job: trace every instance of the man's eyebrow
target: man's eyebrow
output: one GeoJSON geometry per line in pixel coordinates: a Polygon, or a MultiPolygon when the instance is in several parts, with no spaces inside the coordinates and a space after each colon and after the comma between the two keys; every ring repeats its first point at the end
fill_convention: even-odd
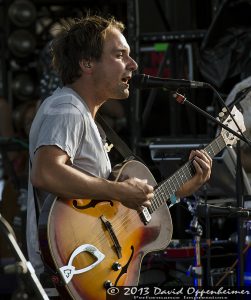
{"type": "Polygon", "coordinates": [[[124,52],[129,53],[130,53],[130,48],[125,47],[121,47],[113,50],[116,52],[121,52],[126,53],[124,52]]]}
{"type": "Polygon", "coordinates": [[[128,49],[121,47],[119,47],[114,50],[119,52],[120,51],[122,51],[123,52],[127,50],[128,49]]]}

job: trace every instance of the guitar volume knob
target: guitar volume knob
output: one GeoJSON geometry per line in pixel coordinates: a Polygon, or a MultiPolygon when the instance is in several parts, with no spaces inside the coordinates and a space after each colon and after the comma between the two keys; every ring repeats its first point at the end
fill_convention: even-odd
{"type": "Polygon", "coordinates": [[[112,282],[110,280],[106,280],[104,283],[105,290],[106,289],[107,289],[113,286],[114,286],[112,282]]]}
{"type": "Polygon", "coordinates": [[[120,270],[122,266],[121,265],[119,262],[114,262],[112,266],[112,268],[115,272],[116,271],[120,270]]]}

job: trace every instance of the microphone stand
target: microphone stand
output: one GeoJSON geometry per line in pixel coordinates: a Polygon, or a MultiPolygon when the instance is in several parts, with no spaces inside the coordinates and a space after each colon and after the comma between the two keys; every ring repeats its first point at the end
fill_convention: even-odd
{"type": "Polygon", "coordinates": [[[215,118],[205,111],[201,109],[197,106],[192,103],[186,99],[186,97],[176,92],[176,95],[174,95],[175,100],[180,104],[185,104],[192,108],[203,115],[204,116],[228,131],[246,143],[250,144],[249,143],[245,137],[239,134],[221,122],[215,118]]]}
{"type": "Polygon", "coordinates": [[[23,275],[28,275],[27,277],[31,282],[33,288],[34,288],[36,296],[39,297],[35,299],[38,299],[49,300],[49,299],[35,273],[35,271],[31,263],[25,259],[25,258],[15,238],[15,235],[13,230],[9,223],[5,220],[3,216],[0,214],[0,228],[10,243],[17,257],[20,261],[17,265],[18,272],[22,274],[23,275]]]}
{"type": "Polygon", "coordinates": [[[203,271],[201,260],[201,237],[203,232],[202,227],[199,223],[197,214],[195,213],[197,206],[199,202],[196,202],[187,200],[184,202],[186,202],[188,206],[188,210],[190,211],[193,216],[193,218],[191,222],[190,223],[190,228],[185,231],[193,236],[193,241],[195,252],[195,257],[194,266],[190,266],[188,271],[189,275],[191,273],[194,279],[194,286],[197,287],[202,287],[202,283],[203,271]]]}
{"type": "MultiPolygon", "coordinates": [[[[237,220],[238,245],[238,253],[237,282],[238,286],[244,286],[244,261],[243,252],[245,240],[244,233],[244,222],[243,218],[239,216],[237,220]]],[[[238,206],[243,208],[244,207],[243,186],[243,181],[242,166],[241,161],[240,144],[238,140],[237,145],[237,155],[236,176],[236,188],[237,204],[238,206]]]]}
{"type": "MultiPolygon", "coordinates": [[[[241,215],[238,215],[237,225],[238,227],[238,258],[239,264],[237,270],[237,280],[238,286],[244,286],[244,270],[243,247],[244,243],[243,226],[243,219],[241,215]]],[[[244,137],[233,130],[229,128],[221,122],[209,114],[192,103],[186,99],[186,97],[176,92],[175,99],[179,104],[185,104],[192,108],[221,127],[225,129],[246,143],[250,144],[248,140],[244,137]]],[[[238,206],[242,208],[244,207],[243,195],[242,186],[243,188],[242,181],[242,169],[240,159],[240,151],[238,149],[239,155],[237,155],[236,178],[236,192],[237,202],[238,206]]],[[[237,144],[237,150],[239,147],[237,144]]]]}

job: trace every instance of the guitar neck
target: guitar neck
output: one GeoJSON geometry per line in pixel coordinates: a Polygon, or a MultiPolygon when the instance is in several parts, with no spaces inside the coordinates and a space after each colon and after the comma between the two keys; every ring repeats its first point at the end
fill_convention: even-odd
{"type": "MultiPolygon", "coordinates": [[[[181,167],[181,168],[168,178],[162,182],[155,188],[155,192],[153,200],[150,208],[148,209],[151,214],[169,199],[183,184],[194,176],[195,170],[192,161],[188,161],[188,162],[181,167]]],[[[224,138],[220,135],[211,142],[211,143],[207,145],[204,149],[208,155],[212,158],[216,155],[223,149],[225,148],[226,144],[224,138]]]]}

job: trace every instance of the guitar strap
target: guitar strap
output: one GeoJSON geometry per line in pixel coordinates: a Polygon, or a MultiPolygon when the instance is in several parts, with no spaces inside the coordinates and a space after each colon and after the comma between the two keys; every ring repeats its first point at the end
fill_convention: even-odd
{"type": "Polygon", "coordinates": [[[136,159],[145,164],[141,158],[134,154],[130,148],[127,145],[119,136],[110,126],[99,113],[97,113],[96,118],[96,120],[100,125],[104,131],[108,139],[114,146],[117,150],[123,157],[125,160],[125,161],[129,160],[136,159]]]}

